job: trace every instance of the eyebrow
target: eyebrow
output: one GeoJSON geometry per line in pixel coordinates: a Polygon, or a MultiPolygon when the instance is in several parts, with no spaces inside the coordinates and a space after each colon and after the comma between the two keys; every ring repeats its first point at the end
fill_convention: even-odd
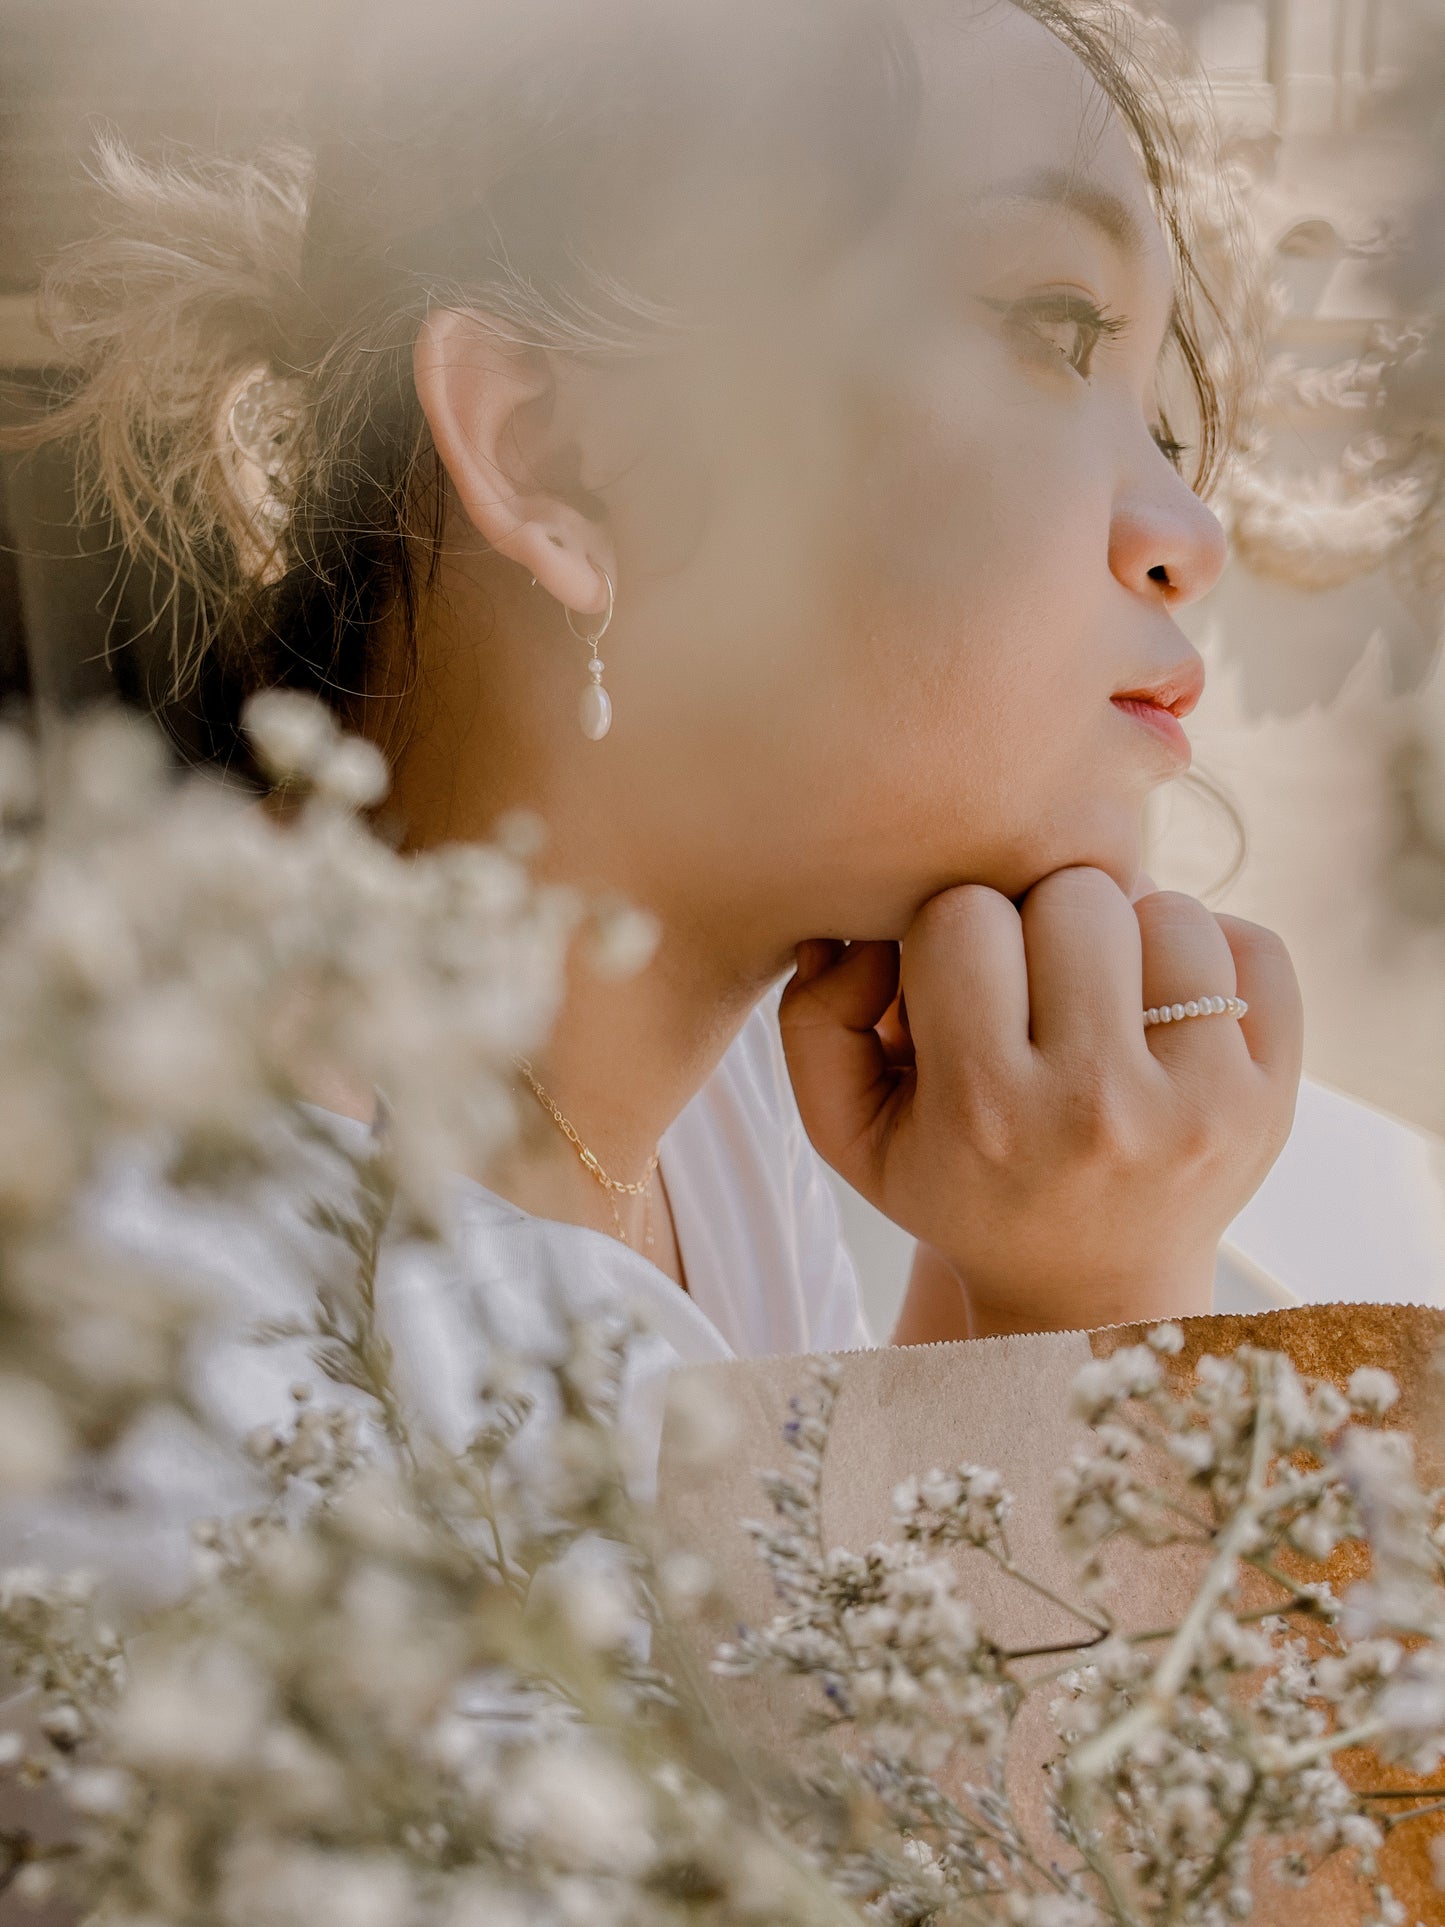
{"type": "Polygon", "coordinates": [[[1121,197],[1098,183],[1058,168],[1045,168],[992,187],[979,197],[980,201],[1003,200],[1029,200],[1071,208],[1093,223],[1126,255],[1140,259],[1145,251],[1145,231],[1136,213],[1121,197]]]}
{"type": "MultiPolygon", "coordinates": [[[[1109,238],[1132,261],[1142,261],[1146,248],[1145,230],[1134,209],[1121,197],[1097,182],[1059,168],[1043,168],[992,187],[976,198],[979,205],[992,201],[1033,201],[1077,211],[1109,238]]],[[[1180,303],[1176,288],[1165,329],[1165,343],[1174,334],[1180,319],[1180,303]]]]}

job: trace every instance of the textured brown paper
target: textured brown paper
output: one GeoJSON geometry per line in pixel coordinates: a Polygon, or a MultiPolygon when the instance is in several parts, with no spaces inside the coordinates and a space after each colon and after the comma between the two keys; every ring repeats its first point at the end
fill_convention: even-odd
{"type": "MultiPolygon", "coordinates": [[[[1141,1340],[1147,1326],[846,1352],[822,1491],[825,1541],[857,1550],[891,1535],[891,1490],[908,1475],[964,1461],[996,1468],[1016,1499],[1007,1529],[1016,1564],[1066,1597],[1078,1596],[1072,1566],[1053,1533],[1053,1477],[1086,1433],[1069,1415],[1070,1382],[1084,1362],[1141,1340]]],[[[660,1464],[658,1522],[663,1544],[702,1553],[717,1576],[717,1600],[688,1630],[690,1671],[701,1677],[714,1646],[742,1624],[763,1624],[774,1612],[770,1580],[740,1522],[771,1515],[755,1474],[785,1460],[781,1434],[790,1396],[808,1389],[804,1360],[778,1357],[689,1367],[675,1374],[660,1464]],[[678,1414],[693,1396],[725,1400],[735,1411],[739,1431],[722,1460],[701,1469],[686,1456],[678,1414]]],[[[1445,1340],[1445,1312],[1422,1307],[1369,1304],[1308,1306],[1264,1313],[1187,1319],[1185,1350],[1168,1368],[1184,1374],[1204,1352],[1227,1354],[1245,1342],[1283,1351],[1302,1371],[1340,1384],[1361,1364],[1393,1372],[1403,1395],[1387,1421],[1414,1432],[1421,1486],[1445,1485],[1445,1387],[1434,1361],[1445,1340]]],[[[763,1761],[793,1752],[803,1711],[819,1704],[814,1685],[770,1678],[712,1684],[711,1696],[733,1745],[763,1761]]],[[[1080,1623],[972,1550],[960,1553],[960,1574],[987,1630],[1016,1648],[1086,1636],[1080,1623]]],[[[1110,1603],[1124,1631],[1160,1626],[1180,1617],[1200,1564],[1192,1551],[1153,1553],[1122,1545],[1109,1553],[1110,1603]]],[[[1326,1871],[1301,1894],[1260,1882],[1255,1919],[1260,1923],[1311,1921],[1311,1927],[1353,1927],[1367,1912],[1364,1889],[1344,1864],[1326,1871]]],[[[1384,1872],[1405,1905],[1409,1922],[1445,1922],[1445,1898],[1432,1885],[1428,1843],[1435,1818],[1398,1830],[1385,1847],[1384,1872]]],[[[1037,1732],[1019,1731],[1010,1781],[1020,1816],[1030,1829],[1043,1821],[1037,1768],[1045,1747],[1041,1718],[1037,1732]]],[[[1347,1777],[1381,1787],[1410,1787],[1410,1776],[1363,1757],[1343,1761],[1347,1777]]],[[[1338,1589],[1360,1575],[1359,1555],[1347,1546],[1326,1569],[1338,1589]]]]}

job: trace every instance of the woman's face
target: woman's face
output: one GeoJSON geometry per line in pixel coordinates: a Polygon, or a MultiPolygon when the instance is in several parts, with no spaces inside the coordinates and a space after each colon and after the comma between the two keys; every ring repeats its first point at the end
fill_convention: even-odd
{"type": "Polygon", "coordinates": [[[1159,446],[1156,372],[1172,299],[1170,259],[1137,162],[1113,111],[1078,61],[1044,28],[1009,4],[972,10],[939,2],[917,26],[927,99],[907,187],[865,242],[755,328],[732,326],[677,359],[673,425],[685,415],[687,458],[677,469],[619,462],[605,484],[619,595],[606,655],[618,722],[604,745],[575,747],[603,818],[647,825],[637,885],[661,902],[680,873],[796,935],[899,936],[923,899],[961,880],[983,881],[1015,897],[1061,865],[1098,864],[1128,890],[1137,873],[1143,800],[1183,768],[1188,748],[1112,698],[1161,685],[1163,701],[1197,696],[1202,670],[1173,613],[1212,586],[1224,562],[1223,531],[1159,446]],[[705,502],[679,478],[706,473],[705,502]],[[1123,323],[1101,331],[1095,310],[1123,323]]]}

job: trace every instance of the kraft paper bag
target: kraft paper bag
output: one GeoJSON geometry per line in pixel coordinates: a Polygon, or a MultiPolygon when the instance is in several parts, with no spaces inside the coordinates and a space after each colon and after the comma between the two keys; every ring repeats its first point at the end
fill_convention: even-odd
{"type": "MultiPolygon", "coordinates": [[[[821,1487],[825,1543],[857,1550],[892,1535],[891,1491],[905,1477],[965,1461],[997,1469],[1015,1498],[1007,1529],[1014,1563],[1066,1599],[1079,1597],[1074,1565],[1054,1534],[1053,1476],[1088,1435],[1069,1410],[1071,1381],[1084,1363],[1144,1339],[1145,1325],[841,1353],[842,1376],[821,1487]]],[[[687,1367],[674,1374],[660,1459],[657,1528],[663,1547],[699,1553],[716,1575],[713,1599],[678,1631],[672,1657],[704,1691],[734,1752],[761,1773],[797,1758],[805,1715],[821,1703],[815,1683],[782,1678],[719,1681],[707,1673],[711,1653],[742,1624],[762,1625],[775,1611],[771,1582],[741,1522],[772,1517],[756,1474],[785,1462],[782,1434],[790,1397],[808,1390],[806,1359],[774,1357],[687,1367]],[[727,1451],[700,1462],[690,1449],[688,1414],[701,1402],[730,1409],[733,1429],[727,1451]]],[[[1386,1422],[1414,1433],[1421,1488],[1445,1485],[1445,1311],[1408,1305],[1335,1304],[1185,1320],[1183,1353],[1160,1362],[1182,1380],[1204,1353],[1227,1355],[1243,1342],[1283,1352],[1304,1373],[1343,1384],[1363,1364],[1391,1371],[1402,1391],[1386,1422]]],[[[1184,1547],[1155,1552],[1122,1543],[1106,1553],[1110,1607],[1125,1632],[1176,1623],[1192,1595],[1201,1555],[1184,1547]]],[[[988,1632],[1015,1649],[1088,1637],[1079,1620],[967,1548],[958,1554],[960,1581],[988,1632]]],[[[1329,1866],[1302,1892],[1259,1880],[1254,1919],[1260,1923],[1311,1921],[1311,1927],[1354,1927],[1367,1913],[1366,1890],[1344,1861],[1329,1866]]],[[[1381,1864],[1412,1922],[1445,1922],[1445,1898],[1433,1884],[1429,1843],[1441,1815],[1400,1829],[1389,1838],[1381,1864]]],[[[1031,1725],[1017,1728],[1010,1770],[1011,1793],[1025,1829],[1045,1833],[1040,1764],[1052,1746],[1042,1705],[1031,1725]]],[[[1358,1784],[1406,1788],[1421,1783],[1364,1755],[1341,1757],[1344,1776],[1358,1784]]],[[[1360,1549],[1346,1544],[1324,1570],[1338,1592],[1363,1575],[1360,1549]]]]}

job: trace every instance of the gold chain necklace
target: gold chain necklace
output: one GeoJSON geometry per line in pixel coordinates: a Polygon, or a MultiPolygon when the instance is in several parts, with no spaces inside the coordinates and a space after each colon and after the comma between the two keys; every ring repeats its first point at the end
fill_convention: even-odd
{"type": "Polygon", "coordinates": [[[633,1248],[623,1228],[615,1194],[642,1195],[644,1199],[644,1250],[651,1251],[654,1245],[651,1206],[650,1184],[659,1162],[659,1152],[654,1150],[643,1177],[636,1181],[624,1181],[610,1177],[550,1096],[536,1078],[530,1063],[526,1058],[516,1057],[513,1061],[526,1079],[535,1096],[577,1152],[584,1166],[604,1189],[612,1215],[618,1238],[629,1248],[633,1248]]]}

